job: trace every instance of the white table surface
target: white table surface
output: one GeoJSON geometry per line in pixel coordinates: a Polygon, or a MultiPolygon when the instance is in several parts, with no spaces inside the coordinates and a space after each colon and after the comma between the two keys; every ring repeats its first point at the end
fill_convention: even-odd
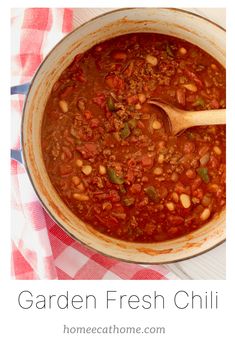
{"type": "MultiPolygon", "coordinates": [[[[216,248],[202,255],[195,257],[191,259],[163,266],[172,272],[180,279],[225,279],[226,271],[226,244],[224,243],[216,248]]],[[[74,11],[74,20],[73,18],[74,28],[75,28],[92,18],[108,11],[113,10],[113,8],[84,8],[78,9],[77,7],[74,11]]],[[[226,11],[224,8],[220,9],[204,8],[182,8],[184,9],[198,14],[208,18],[224,27],[225,29],[226,23],[226,11]]]]}

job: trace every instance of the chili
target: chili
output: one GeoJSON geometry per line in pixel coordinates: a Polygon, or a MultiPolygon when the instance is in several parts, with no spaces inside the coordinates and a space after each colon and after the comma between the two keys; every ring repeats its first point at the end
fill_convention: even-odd
{"type": "Polygon", "coordinates": [[[225,70],[214,58],[198,47],[178,38],[152,33],[134,33],[117,37],[96,45],[83,54],[78,54],[70,65],[62,73],[52,89],[45,109],[42,127],[42,149],[45,165],[51,181],[61,198],[74,213],[81,219],[103,233],[123,240],[139,242],[148,242],[161,241],[181,236],[199,228],[221,212],[225,205],[225,151],[226,139],[224,126],[212,126],[196,127],[189,129],[177,137],[169,134],[165,124],[164,114],[161,109],[146,103],[149,98],[160,99],[179,108],[186,110],[197,110],[225,108],[225,70]]]}

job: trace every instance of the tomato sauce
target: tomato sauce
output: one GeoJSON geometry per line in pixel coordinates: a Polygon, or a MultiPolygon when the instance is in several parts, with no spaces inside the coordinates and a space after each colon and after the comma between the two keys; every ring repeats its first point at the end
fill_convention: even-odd
{"type": "Polygon", "coordinates": [[[152,33],[134,33],[117,37],[99,44],[82,54],[78,54],[70,65],[63,72],[53,87],[45,109],[42,128],[42,149],[45,165],[51,181],[63,201],[78,217],[104,234],[124,240],[138,242],[150,242],[163,241],[184,235],[199,228],[221,212],[225,205],[225,151],[226,145],[225,126],[207,126],[190,128],[178,136],[172,136],[166,126],[166,118],[161,109],[146,103],[151,98],[158,99],[184,110],[200,110],[225,108],[225,69],[213,58],[197,46],[178,38],[152,33]]]}

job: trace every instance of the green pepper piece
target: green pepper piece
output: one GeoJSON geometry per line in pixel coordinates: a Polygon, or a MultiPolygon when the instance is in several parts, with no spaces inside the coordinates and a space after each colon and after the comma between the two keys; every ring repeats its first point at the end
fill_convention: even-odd
{"type": "Polygon", "coordinates": [[[166,50],[167,54],[171,57],[174,57],[174,54],[168,42],[166,45],[166,50]]]}
{"type": "Polygon", "coordinates": [[[136,127],[137,123],[136,119],[132,119],[128,121],[128,126],[129,124],[130,129],[134,129],[136,127]]]}
{"type": "Polygon", "coordinates": [[[123,203],[126,204],[124,205],[128,207],[134,204],[135,200],[133,197],[131,197],[123,199],[123,203]]]}
{"type": "Polygon", "coordinates": [[[108,97],[107,101],[108,109],[111,111],[115,111],[116,110],[114,101],[113,100],[111,96],[109,97],[108,97]]]}
{"type": "Polygon", "coordinates": [[[208,173],[208,169],[206,168],[201,168],[203,167],[199,168],[198,167],[197,172],[198,174],[205,183],[209,183],[210,179],[208,173]]]}
{"type": "Polygon", "coordinates": [[[123,128],[120,132],[120,137],[123,139],[127,138],[130,134],[131,133],[129,127],[128,123],[124,123],[124,127],[123,128]]]}
{"type": "Polygon", "coordinates": [[[196,99],[196,100],[192,105],[196,107],[196,106],[200,106],[204,107],[205,103],[204,99],[200,97],[196,99]]]}
{"type": "Polygon", "coordinates": [[[117,176],[117,175],[114,169],[110,168],[107,168],[107,172],[109,179],[112,183],[120,185],[124,183],[124,181],[122,177],[117,176]]]}
{"type": "Polygon", "coordinates": [[[145,188],[144,187],[144,192],[146,193],[148,197],[151,201],[158,202],[159,200],[159,196],[154,186],[149,186],[145,188]]]}

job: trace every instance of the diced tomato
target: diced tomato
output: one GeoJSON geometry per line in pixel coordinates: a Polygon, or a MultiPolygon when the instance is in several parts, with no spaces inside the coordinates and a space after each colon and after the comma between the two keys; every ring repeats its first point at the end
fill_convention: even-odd
{"type": "Polygon", "coordinates": [[[105,95],[101,93],[99,94],[92,99],[92,101],[102,108],[103,108],[106,103],[105,95]]]}
{"type": "Polygon", "coordinates": [[[178,90],[177,88],[176,94],[178,103],[184,106],[185,106],[186,101],[185,100],[185,89],[181,88],[179,88],[178,90]]]}
{"type": "Polygon", "coordinates": [[[106,227],[110,228],[115,227],[119,224],[119,222],[117,218],[112,215],[109,215],[111,216],[107,217],[105,221],[106,227]]]}
{"type": "Polygon", "coordinates": [[[130,187],[130,191],[134,194],[140,193],[141,191],[141,185],[139,184],[134,184],[130,187]]]}
{"type": "Polygon", "coordinates": [[[203,146],[199,148],[198,153],[200,157],[201,155],[201,157],[205,155],[209,150],[210,149],[209,145],[203,145],[203,146]]]}
{"type": "Polygon", "coordinates": [[[201,184],[202,182],[202,179],[199,177],[197,177],[194,181],[191,187],[193,193],[201,184]]]}
{"type": "Polygon", "coordinates": [[[88,120],[90,120],[92,116],[92,114],[89,110],[85,110],[87,111],[84,111],[84,117],[88,120]]]}
{"type": "Polygon", "coordinates": [[[109,198],[111,202],[116,202],[120,201],[120,197],[119,193],[115,190],[111,190],[109,193],[109,198]]]}
{"type": "Polygon", "coordinates": [[[111,228],[117,226],[119,222],[118,222],[117,218],[114,218],[116,217],[110,215],[110,216],[103,217],[96,214],[95,217],[100,223],[109,228],[111,228]]]}
{"type": "Polygon", "coordinates": [[[179,225],[183,223],[184,223],[184,218],[179,216],[170,215],[169,217],[168,215],[168,218],[169,222],[173,225],[179,225]]]}
{"type": "Polygon", "coordinates": [[[82,83],[86,82],[86,80],[83,70],[80,68],[76,70],[77,71],[73,73],[72,76],[73,80],[74,80],[78,81],[82,83]]]}
{"type": "Polygon", "coordinates": [[[112,58],[115,60],[121,61],[125,61],[127,57],[127,54],[123,51],[113,51],[111,54],[112,58]]]}
{"type": "Polygon", "coordinates": [[[201,200],[203,197],[203,190],[200,188],[196,189],[195,192],[194,190],[192,194],[195,198],[196,197],[201,200]]]}
{"type": "Polygon", "coordinates": [[[138,103],[139,101],[138,95],[133,95],[128,97],[127,98],[127,102],[129,105],[138,103]]]}
{"type": "Polygon", "coordinates": [[[142,121],[138,121],[137,123],[137,127],[141,129],[144,129],[145,127],[144,123],[142,121]]]}
{"type": "Polygon", "coordinates": [[[178,227],[170,227],[168,231],[168,234],[172,236],[176,234],[177,232],[178,234],[178,227]]]}
{"type": "Polygon", "coordinates": [[[137,163],[137,162],[134,158],[130,158],[132,159],[128,160],[128,167],[135,167],[137,163]]]}
{"type": "Polygon", "coordinates": [[[187,69],[185,69],[185,72],[188,77],[196,83],[199,88],[203,88],[203,84],[201,80],[198,78],[196,74],[187,69]]]}
{"type": "Polygon", "coordinates": [[[119,213],[124,213],[125,211],[124,207],[119,203],[116,203],[113,207],[113,211],[119,213]]]}
{"type": "Polygon", "coordinates": [[[114,75],[110,75],[106,76],[105,81],[106,83],[110,88],[123,90],[125,85],[123,79],[119,78],[118,76],[113,74],[114,75]]]}
{"type": "Polygon", "coordinates": [[[196,173],[195,170],[191,169],[188,169],[186,172],[186,176],[190,179],[194,179],[196,177],[196,173]]]}
{"type": "Polygon", "coordinates": [[[68,68],[68,71],[71,72],[76,72],[78,70],[79,64],[79,63],[84,55],[85,54],[77,54],[74,59],[73,61],[68,68]]]}
{"type": "Polygon", "coordinates": [[[99,119],[95,118],[91,119],[91,120],[90,124],[91,128],[97,128],[98,127],[100,122],[99,123],[99,119]]]}
{"type": "Polygon", "coordinates": [[[134,67],[134,63],[132,60],[124,71],[123,74],[128,77],[130,77],[132,74],[134,67]]]}
{"type": "Polygon", "coordinates": [[[144,232],[148,235],[152,235],[154,232],[156,228],[156,225],[152,223],[147,223],[144,229],[144,232]]]}
{"type": "Polygon", "coordinates": [[[104,43],[97,44],[94,48],[94,52],[98,54],[103,52],[108,46],[108,43],[106,42],[102,42],[104,43]]]}
{"type": "Polygon", "coordinates": [[[219,102],[215,99],[213,99],[210,103],[210,107],[213,109],[219,109],[220,107],[220,106],[219,102]]]}
{"type": "Polygon", "coordinates": [[[76,64],[80,62],[84,55],[85,54],[77,54],[74,59],[74,62],[76,62],[76,64]]]}
{"type": "Polygon", "coordinates": [[[175,192],[180,194],[183,193],[189,194],[191,193],[190,186],[186,186],[184,185],[180,182],[178,182],[175,186],[174,190],[175,192]]]}
{"type": "Polygon", "coordinates": [[[72,166],[68,164],[69,165],[65,164],[61,164],[59,167],[59,171],[61,176],[69,175],[72,171],[72,166]]]}
{"type": "Polygon", "coordinates": [[[63,99],[67,97],[68,96],[73,92],[74,88],[73,86],[67,86],[60,95],[60,98],[63,99]]]}
{"type": "Polygon", "coordinates": [[[82,155],[84,159],[86,159],[94,157],[98,154],[98,151],[97,144],[90,142],[88,142],[81,146],[77,146],[76,148],[82,155]]]}
{"type": "Polygon", "coordinates": [[[59,119],[59,118],[61,115],[62,114],[58,111],[56,111],[52,110],[48,116],[50,120],[55,120],[59,119]]]}
{"type": "Polygon", "coordinates": [[[184,144],[183,151],[186,153],[190,153],[194,152],[195,148],[195,144],[192,142],[187,142],[184,144]]]}
{"type": "Polygon", "coordinates": [[[128,169],[126,176],[126,180],[130,182],[133,182],[135,177],[134,175],[134,171],[132,169],[128,169]]]}
{"type": "Polygon", "coordinates": [[[214,169],[218,168],[219,166],[219,161],[215,156],[211,155],[210,158],[209,165],[214,169]]]}
{"type": "Polygon", "coordinates": [[[150,168],[153,166],[154,158],[155,157],[149,157],[148,155],[144,155],[146,156],[143,156],[141,160],[143,167],[150,168]]]}

